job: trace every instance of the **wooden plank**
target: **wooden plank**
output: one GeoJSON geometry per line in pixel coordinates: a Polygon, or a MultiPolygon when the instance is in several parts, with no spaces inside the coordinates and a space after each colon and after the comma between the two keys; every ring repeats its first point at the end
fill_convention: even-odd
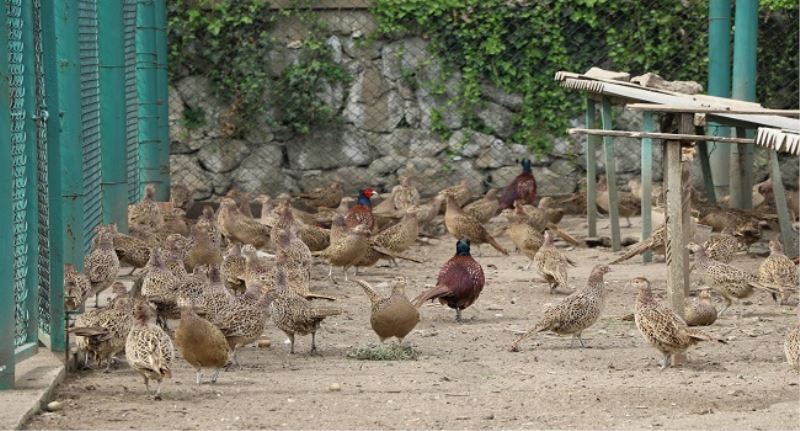
{"type": "MultiPolygon", "coordinates": [[[[587,162],[587,209],[588,237],[597,237],[597,216],[596,193],[596,181],[597,177],[596,168],[597,166],[596,153],[598,145],[599,137],[590,135],[587,138],[587,148],[586,152],[587,162]]],[[[586,123],[588,128],[595,128],[597,124],[595,100],[587,98],[586,123]]]]}
{"type": "Polygon", "coordinates": [[[282,9],[301,9],[318,10],[341,9],[367,9],[371,7],[371,0],[319,0],[309,3],[299,2],[296,0],[271,0],[269,3],[269,8],[273,10],[282,9]]]}
{"type": "MultiPolygon", "coordinates": [[[[643,138],[641,142],[641,198],[642,220],[641,238],[643,240],[651,235],[652,231],[652,179],[653,143],[651,138],[643,138]]],[[[653,132],[653,123],[652,112],[643,112],[643,132],[653,132]]],[[[648,251],[642,254],[642,262],[647,263],[652,262],[652,252],[648,251]]]]}
{"type": "MultiPolygon", "coordinates": [[[[741,186],[742,208],[749,209],[753,208],[752,199],[752,188],[754,183],[753,179],[754,157],[754,146],[737,144],[739,148],[739,153],[741,158],[742,168],[742,182],[741,186]]],[[[753,137],[754,135],[753,131],[745,129],[740,137],[745,138],[753,137]]],[[[740,129],[737,127],[737,135],[740,129]]]]}
{"type": "Polygon", "coordinates": [[[794,109],[743,108],[727,106],[713,107],[704,107],[700,106],[694,107],[662,104],[636,103],[632,103],[625,106],[625,109],[636,111],[651,112],[697,113],[719,113],[742,114],[753,114],[776,115],[790,116],[795,117],[800,116],[800,110],[794,109]]]}
{"type": "MultiPolygon", "coordinates": [[[[708,202],[713,203],[717,202],[711,168],[707,142],[705,141],[699,141],[697,144],[701,167],[701,169],[703,176],[706,195],[708,202]]],[[[695,133],[699,135],[704,135],[704,127],[695,127],[695,133]]]]}
{"type": "MultiPolygon", "coordinates": [[[[668,140],[666,139],[689,141],[704,141],[708,138],[702,135],[690,134],[678,134],[655,132],[647,132],[625,131],[597,129],[577,128],[571,128],[566,131],[570,134],[581,134],[605,136],[635,138],[641,139],[646,138],[668,140]]],[[[713,141],[729,143],[750,144],[755,144],[755,139],[728,137],[715,137],[713,141]]]]}
{"type": "MultiPolygon", "coordinates": [[[[619,221],[619,202],[618,198],[615,165],[615,159],[613,138],[610,136],[603,136],[603,144],[605,159],[605,168],[608,187],[609,203],[609,213],[611,232],[612,251],[618,251],[621,249],[621,239],[619,221]]],[[[609,98],[604,97],[602,101],[601,117],[603,129],[609,130],[613,129],[612,120],[611,104],[609,98]]]]}
{"type": "MultiPolygon", "coordinates": [[[[730,146],[729,180],[729,206],[733,208],[743,208],[743,190],[742,185],[743,177],[742,172],[741,147],[735,144],[730,146]]],[[[738,138],[744,136],[744,128],[737,127],[735,131],[738,138]]],[[[718,139],[716,136],[714,139],[718,139]]]]}
{"type": "Polygon", "coordinates": [[[798,254],[797,245],[795,242],[795,236],[789,214],[778,158],[776,151],[769,151],[770,155],[770,173],[773,186],[773,193],[778,216],[784,252],[788,257],[793,257],[798,254]]]}

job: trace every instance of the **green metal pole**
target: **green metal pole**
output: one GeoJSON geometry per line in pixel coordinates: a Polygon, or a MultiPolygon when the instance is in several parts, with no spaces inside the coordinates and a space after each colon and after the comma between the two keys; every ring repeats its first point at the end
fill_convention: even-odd
{"type": "Polygon", "coordinates": [[[125,134],[126,115],[125,94],[123,27],[123,5],[119,0],[98,2],[98,33],[103,36],[98,38],[99,55],[101,143],[102,177],[103,223],[115,222],[122,232],[127,232],[127,180],[125,134]]]}
{"type": "MultiPolygon", "coordinates": [[[[597,216],[596,193],[596,184],[597,176],[596,172],[597,166],[596,153],[599,142],[599,136],[593,135],[587,135],[587,149],[586,153],[587,161],[587,185],[586,189],[587,197],[587,205],[588,237],[597,237],[597,216]]],[[[596,110],[595,101],[587,97],[586,128],[597,128],[596,110]]]]}
{"type": "Polygon", "coordinates": [[[160,165],[161,157],[161,137],[159,133],[158,78],[158,58],[156,46],[155,23],[155,0],[139,0],[137,14],[136,52],[137,60],[137,86],[139,98],[139,113],[140,171],[140,183],[142,188],[147,184],[153,183],[158,190],[163,190],[166,182],[160,165]]]}
{"type": "MultiPolygon", "coordinates": [[[[619,203],[617,190],[615,160],[614,142],[612,136],[603,136],[603,142],[605,167],[609,199],[609,210],[612,250],[616,252],[621,249],[621,238],[619,220],[619,203]]],[[[610,98],[605,96],[602,99],[601,120],[603,130],[613,130],[612,117],[610,98]]]]}
{"type": "Polygon", "coordinates": [[[51,263],[50,272],[51,277],[50,292],[50,348],[60,352],[65,348],[63,293],[63,263],[73,263],[79,270],[83,270],[84,245],[83,230],[83,198],[81,124],[80,67],[78,17],[78,0],[62,0],[56,2],[42,1],[41,14],[43,33],[43,59],[45,70],[46,103],[48,108],[47,130],[49,191],[51,263]]]}
{"type": "MultiPolygon", "coordinates": [[[[709,0],[709,63],[708,94],[713,96],[730,97],[731,79],[731,0],[709,0]]],[[[722,196],[728,193],[728,188],[730,183],[729,176],[730,144],[716,143],[711,142],[710,163],[716,195],[722,196]]],[[[730,136],[730,128],[711,122],[708,125],[708,134],[714,136],[730,136]]]]}
{"type": "MultiPolygon", "coordinates": [[[[732,98],[749,101],[755,101],[756,87],[757,32],[758,28],[758,0],[736,0],[732,89],[732,98]]],[[[752,145],[737,144],[738,150],[737,154],[731,156],[731,175],[740,175],[739,189],[735,192],[731,186],[731,205],[740,208],[752,208],[752,175],[753,149],[752,145]]],[[[751,131],[746,135],[752,135],[751,131]]]]}
{"type": "MultiPolygon", "coordinates": [[[[642,240],[648,238],[652,232],[652,179],[653,143],[651,138],[644,138],[641,142],[641,201],[642,229],[641,236],[642,240]]],[[[652,112],[647,111],[643,113],[643,132],[653,132],[653,123],[652,112]]],[[[652,252],[648,251],[642,254],[642,262],[647,263],[652,261],[652,252]]]]}
{"type": "MultiPolygon", "coordinates": [[[[0,259],[0,389],[10,389],[14,387],[15,371],[15,350],[14,346],[15,324],[15,302],[13,286],[13,261],[8,256],[12,256],[13,246],[12,217],[12,196],[10,187],[3,187],[0,202],[0,249],[7,258],[0,259]]],[[[7,138],[11,135],[9,111],[5,108],[10,106],[9,88],[7,84],[10,80],[8,62],[9,52],[6,9],[4,7],[0,12],[0,77],[3,83],[0,87],[0,104],[4,109],[0,110],[0,140],[0,184],[12,185],[11,141],[7,138]]]]}
{"type": "Polygon", "coordinates": [[[170,189],[170,152],[168,88],[168,71],[167,64],[168,60],[166,4],[166,0],[154,0],[154,25],[157,61],[156,69],[157,87],[158,113],[159,159],[159,168],[162,182],[157,184],[156,191],[156,198],[161,201],[168,201],[170,189]]]}

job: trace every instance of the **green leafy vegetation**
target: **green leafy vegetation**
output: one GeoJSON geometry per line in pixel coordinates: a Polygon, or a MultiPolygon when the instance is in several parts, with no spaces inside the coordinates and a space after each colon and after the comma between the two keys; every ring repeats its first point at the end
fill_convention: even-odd
{"type": "Polygon", "coordinates": [[[378,345],[370,345],[363,347],[357,347],[350,350],[347,354],[348,358],[360,360],[383,361],[414,360],[418,359],[419,353],[411,345],[392,342],[389,342],[378,345]]]}

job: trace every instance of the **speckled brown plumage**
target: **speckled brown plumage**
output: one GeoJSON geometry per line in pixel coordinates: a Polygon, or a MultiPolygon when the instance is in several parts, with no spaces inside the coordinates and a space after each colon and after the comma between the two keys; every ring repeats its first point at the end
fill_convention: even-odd
{"type": "Polygon", "coordinates": [[[180,279],[165,265],[159,248],[155,248],[152,252],[142,284],[142,294],[148,301],[153,302],[156,306],[158,316],[163,320],[170,318],[176,318],[178,311],[176,307],[176,296],[180,279]]]}
{"type": "Polygon", "coordinates": [[[204,226],[199,226],[195,225],[192,229],[191,239],[189,248],[186,253],[184,261],[187,270],[192,271],[195,267],[200,265],[211,266],[217,266],[221,265],[223,258],[220,247],[214,242],[204,226]]]}
{"type": "Polygon", "coordinates": [[[769,241],[770,250],[770,254],[760,265],[758,271],[758,281],[763,284],[773,286],[781,290],[780,304],[785,304],[791,291],[797,289],[800,282],[800,278],[797,267],[794,264],[783,252],[783,247],[780,241],[774,240],[769,241]]]}
{"type": "Polygon", "coordinates": [[[150,380],[157,380],[157,387],[153,395],[154,399],[161,399],[160,394],[162,379],[172,377],[171,364],[174,359],[174,347],[172,341],[168,335],[162,328],[155,324],[153,311],[146,302],[140,301],[135,304],[134,311],[134,322],[128,334],[125,345],[126,358],[129,366],[143,376],[148,395],[150,395],[150,380]]]}
{"type": "Polygon", "coordinates": [[[534,327],[516,339],[510,347],[510,351],[519,351],[519,344],[527,338],[539,332],[550,331],[560,335],[572,335],[577,338],[581,346],[585,347],[581,336],[582,332],[593,325],[598,319],[604,309],[606,292],[603,276],[611,270],[606,265],[598,265],[593,268],[585,287],[580,289],[568,296],[561,302],[545,310],[544,315],[534,327]]]}
{"type": "Polygon", "coordinates": [[[548,282],[551,294],[559,287],[566,288],[568,284],[567,270],[569,265],[575,266],[575,263],[554,246],[552,237],[549,231],[545,231],[542,245],[539,249],[534,257],[533,261],[540,275],[548,282]]]}
{"type": "Polygon", "coordinates": [[[464,213],[473,217],[481,223],[486,223],[494,217],[498,212],[500,203],[498,198],[496,189],[490,189],[483,197],[467,205],[463,209],[464,213]]]}
{"type": "Polygon", "coordinates": [[[284,269],[278,266],[274,286],[266,295],[270,302],[270,313],[273,323],[289,337],[290,343],[290,352],[294,353],[295,336],[310,334],[312,338],[311,347],[311,353],[316,352],[316,333],[322,321],[328,317],[341,314],[341,309],[328,306],[316,306],[309,301],[288,288],[284,269]]]}
{"type": "Polygon", "coordinates": [[[402,277],[396,277],[393,283],[390,296],[380,296],[372,286],[363,280],[354,280],[361,286],[371,303],[370,323],[373,330],[382,342],[389,338],[396,337],[400,343],[412,331],[419,321],[419,312],[405,295],[406,280],[402,277]]]}
{"type": "Polygon", "coordinates": [[[175,332],[175,344],[182,356],[196,371],[196,383],[200,385],[202,378],[202,368],[211,368],[215,370],[210,382],[215,384],[220,369],[228,363],[231,349],[222,331],[207,320],[198,316],[194,310],[192,300],[181,296],[178,300],[178,305],[181,311],[181,318],[175,332]]]}
{"type": "Polygon", "coordinates": [[[113,287],[116,296],[108,306],[100,309],[94,309],[77,316],[74,326],[69,332],[76,336],[75,343],[79,351],[85,354],[84,365],[89,366],[88,359],[90,355],[94,358],[98,367],[106,363],[106,372],[110,369],[114,356],[124,349],[127,335],[133,323],[133,301],[127,294],[125,287],[120,282],[116,282],[113,287]]]}
{"type": "Polygon", "coordinates": [[[433,221],[440,212],[446,198],[442,195],[438,195],[428,202],[417,206],[415,210],[419,227],[421,232],[431,232],[433,225],[433,221]]]}
{"type": "Polygon", "coordinates": [[[265,296],[261,295],[260,286],[256,284],[248,284],[248,288],[244,295],[232,298],[225,307],[214,316],[208,316],[211,322],[220,329],[232,351],[231,358],[233,363],[238,366],[237,349],[258,339],[263,332],[266,324],[269,301],[265,296]]]}
{"type": "Polygon", "coordinates": [[[191,208],[194,202],[194,194],[187,186],[180,184],[172,184],[170,192],[170,202],[174,208],[180,208],[187,212],[191,208]]]}
{"type": "Polygon", "coordinates": [[[185,267],[186,253],[192,245],[192,240],[179,234],[169,234],[164,242],[164,246],[162,250],[162,259],[167,268],[171,271],[178,277],[183,277],[189,274],[185,267]]]}
{"type": "Polygon", "coordinates": [[[241,252],[241,248],[239,244],[234,244],[229,247],[226,253],[220,268],[221,276],[225,286],[235,292],[243,293],[245,289],[245,283],[243,279],[246,261],[241,252]]]}
{"type": "Polygon", "coordinates": [[[124,264],[132,267],[131,274],[137,269],[145,267],[150,256],[151,247],[143,240],[132,236],[120,233],[117,230],[116,224],[111,223],[109,228],[113,236],[113,246],[121,265],[124,264]]]}
{"type": "Polygon", "coordinates": [[[347,271],[349,267],[355,265],[369,251],[369,233],[367,225],[356,225],[354,228],[345,230],[338,238],[334,238],[333,233],[330,246],[324,250],[316,252],[312,252],[312,255],[326,258],[331,266],[329,273],[329,277],[333,280],[332,271],[332,266],[342,267],[345,275],[345,282],[348,278],[347,271]]]}
{"type": "Polygon", "coordinates": [[[712,259],[725,263],[731,262],[735,256],[741,249],[741,245],[738,239],[733,235],[731,229],[727,229],[719,234],[713,234],[703,244],[707,256],[712,259]]]}
{"type": "Polygon", "coordinates": [[[471,201],[473,197],[473,193],[469,186],[469,182],[465,179],[458,184],[441,190],[438,194],[446,198],[448,196],[453,196],[459,207],[461,207],[465,205],[471,201]]]}
{"type": "Polygon", "coordinates": [[[726,303],[725,307],[719,312],[720,317],[726,311],[735,300],[747,298],[753,293],[757,280],[757,276],[748,272],[742,270],[734,266],[710,259],[706,254],[704,248],[696,243],[690,242],[688,247],[693,253],[695,257],[694,264],[694,270],[698,271],[704,284],[722,296],[726,303]]]}
{"type": "Polygon", "coordinates": [[[218,249],[222,243],[222,235],[216,222],[216,217],[213,210],[210,206],[205,206],[201,215],[194,226],[197,232],[204,232],[215,245],[218,249]]]}
{"type": "Polygon", "coordinates": [[[538,206],[538,208],[544,212],[549,222],[557,225],[562,219],[566,211],[558,206],[558,205],[552,197],[547,196],[540,199],[538,206]]]}
{"type": "Polygon", "coordinates": [[[663,354],[661,369],[667,368],[673,355],[683,353],[691,346],[701,341],[709,341],[714,339],[699,330],[688,327],[685,321],[670,308],[656,300],[652,294],[649,281],[645,278],[640,277],[634,279],[631,284],[638,292],[636,297],[634,318],[636,325],[644,339],[663,354]]]}
{"type": "Polygon", "coordinates": [[[474,303],[478,299],[486,281],[482,267],[470,254],[470,241],[465,238],[457,241],[456,246],[456,254],[443,264],[439,272],[436,286],[421,293],[412,301],[416,307],[420,307],[424,302],[435,299],[451,308],[456,310],[456,320],[461,322],[461,311],[474,303]]]}
{"type": "Polygon", "coordinates": [[[717,310],[713,303],[711,294],[709,289],[702,289],[697,298],[690,299],[686,298],[684,309],[685,320],[688,326],[708,326],[714,323],[717,317],[717,310]]]}
{"type": "MultiPolygon", "coordinates": [[[[784,351],[788,364],[797,371],[800,371],[800,321],[798,321],[792,329],[787,333],[784,344],[784,351]]],[[[800,313],[798,313],[798,319],[800,319],[800,313]]],[[[800,311],[799,307],[797,311],[800,311]]]]}
{"type": "Polygon", "coordinates": [[[72,264],[64,264],[64,291],[65,311],[76,311],[82,306],[87,298],[91,293],[91,283],[86,275],[78,272],[72,264]]]}
{"type": "Polygon", "coordinates": [[[483,243],[488,243],[497,250],[504,255],[508,255],[508,251],[497,242],[477,219],[464,213],[452,195],[448,195],[447,200],[445,219],[445,225],[449,233],[457,239],[466,238],[478,246],[483,243]]]}
{"type": "Polygon", "coordinates": [[[128,209],[128,222],[129,226],[137,226],[155,231],[162,228],[164,221],[163,215],[160,207],[155,200],[155,185],[149,184],[145,187],[143,199],[140,202],[130,205],[128,209]]]}
{"type": "Polygon", "coordinates": [[[395,255],[402,256],[399,258],[408,260],[407,256],[401,254],[416,242],[419,232],[416,213],[414,211],[414,207],[410,207],[400,222],[376,234],[369,239],[370,250],[354,265],[357,267],[365,267],[373,265],[380,259],[388,259],[395,263],[395,255]]]}
{"type": "Polygon", "coordinates": [[[543,235],[536,229],[527,223],[527,215],[517,213],[510,210],[504,210],[509,212],[506,216],[508,220],[508,226],[506,232],[507,236],[511,239],[518,251],[529,259],[530,261],[526,269],[533,263],[536,254],[542,245],[544,240],[543,235]]]}
{"type": "Polygon", "coordinates": [[[309,205],[313,207],[321,207],[334,208],[338,206],[343,196],[343,191],[341,183],[337,182],[333,182],[326,187],[316,188],[305,193],[301,193],[299,196],[309,205]]]}
{"type": "Polygon", "coordinates": [[[630,246],[621,256],[609,262],[610,265],[617,264],[648,251],[651,251],[656,254],[665,255],[666,233],[666,225],[663,224],[654,230],[650,236],[635,244],[630,246]]]}
{"type": "Polygon", "coordinates": [[[257,248],[264,248],[269,244],[270,234],[270,229],[269,227],[243,215],[238,209],[235,201],[229,198],[223,198],[220,202],[220,208],[217,217],[217,224],[221,232],[229,241],[252,245],[257,248]]]}
{"type": "Polygon", "coordinates": [[[164,224],[162,230],[167,233],[175,233],[188,236],[190,232],[188,224],[187,224],[184,210],[179,208],[170,208],[170,209],[162,211],[164,220],[164,224]]]}
{"type": "Polygon", "coordinates": [[[394,187],[392,191],[392,199],[394,207],[397,211],[404,211],[414,206],[417,206],[420,202],[420,195],[414,184],[414,179],[410,176],[403,176],[401,180],[400,184],[394,187]]]}
{"type": "Polygon", "coordinates": [[[89,253],[84,259],[84,272],[88,278],[91,284],[91,293],[96,296],[101,292],[112,285],[117,278],[120,265],[119,260],[113,247],[113,240],[112,233],[107,230],[102,230],[97,233],[98,240],[96,248],[89,253]]]}
{"type": "Polygon", "coordinates": [[[504,209],[501,213],[507,217],[509,214],[526,215],[528,224],[541,233],[547,230],[569,243],[575,246],[580,246],[581,244],[578,240],[568,233],[560,228],[549,220],[550,216],[547,210],[530,205],[524,204],[521,200],[514,204],[514,209],[504,209]]]}

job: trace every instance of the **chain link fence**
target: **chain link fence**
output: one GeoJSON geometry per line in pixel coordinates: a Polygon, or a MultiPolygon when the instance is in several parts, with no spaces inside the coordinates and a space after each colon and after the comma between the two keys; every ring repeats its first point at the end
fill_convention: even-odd
{"type": "MultiPolygon", "coordinates": [[[[464,180],[477,192],[506,185],[519,171],[518,159],[532,158],[541,195],[573,193],[586,173],[583,141],[565,136],[565,128],[581,124],[583,101],[559,88],[552,79],[557,70],[584,72],[593,66],[640,75],[651,71],[668,80],[690,80],[706,86],[708,6],[706,1],[519,1],[449,2],[343,1],[291,2],[175,0],[169,6],[171,166],[172,183],[188,186],[198,199],[213,199],[236,187],[255,193],[299,192],[339,181],[349,194],[367,185],[387,192],[404,176],[413,176],[424,196],[464,180]]],[[[798,99],[798,5],[762,2],[759,39],[758,101],[771,108],[791,108],[798,99]]],[[[639,175],[639,141],[619,141],[617,153],[620,182],[639,175]]],[[[638,115],[618,111],[615,125],[623,130],[640,128],[638,115]]],[[[755,177],[766,177],[766,157],[755,177]]]]}

